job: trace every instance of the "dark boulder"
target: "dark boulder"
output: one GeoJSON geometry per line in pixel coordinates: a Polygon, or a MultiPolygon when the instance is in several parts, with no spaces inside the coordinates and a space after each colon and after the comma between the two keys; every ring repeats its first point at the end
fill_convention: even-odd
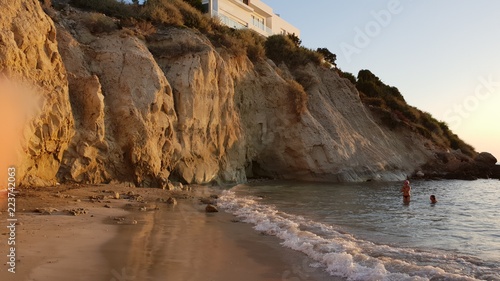
{"type": "Polygon", "coordinates": [[[433,179],[438,178],[450,179],[473,180],[480,178],[486,179],[491,178],[495,178],[500,179],[500,166],[496,165],[497,159],[492,154],[485,152],[480,153],[473,159],[461,154],[460,151],[454,151],[450,152],[445,152],[437,153],[435,159],[422,167],[425,175],[424,178],[429,178],[433,179]]]}
{"type": "Polygon", "coordinates": [[[491,178],[500,179],[500,165],[495,165],[492,170],[492,173],[491,178]]]}
{"type": "Polygon", "coordinates": [[[483,164],[487,166],[491,166],[496,165],[497,161],[497,160],[491,153],[485,152],[480,152],[474,159],[474,161],[479,164],[483,164]]]}

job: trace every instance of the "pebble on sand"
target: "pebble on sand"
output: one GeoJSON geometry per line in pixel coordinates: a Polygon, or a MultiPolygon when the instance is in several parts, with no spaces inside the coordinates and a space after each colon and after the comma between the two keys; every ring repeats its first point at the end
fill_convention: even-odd
{"type": "Polygon", "coordinates": [[[208,204],[205,209],[207,213],[208,212],[218,212],[218,210],[214,205],[208,204]]]}

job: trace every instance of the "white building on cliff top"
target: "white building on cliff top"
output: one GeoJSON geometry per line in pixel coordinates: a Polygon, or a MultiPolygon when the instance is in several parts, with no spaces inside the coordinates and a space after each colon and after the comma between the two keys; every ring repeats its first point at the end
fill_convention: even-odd
{"type": "Polygon", "coordinates": [[[239,29],[244,28],[249,28],[267,37],[268,36],[276,34],[294,34],[300,38],[300,30],[284,20],[278,15],[274,13],[272,8],[259,0],[203,0],[202,2],[209,14],[213,17],[218,17],[222,23],[230,27],[239,29]]]}

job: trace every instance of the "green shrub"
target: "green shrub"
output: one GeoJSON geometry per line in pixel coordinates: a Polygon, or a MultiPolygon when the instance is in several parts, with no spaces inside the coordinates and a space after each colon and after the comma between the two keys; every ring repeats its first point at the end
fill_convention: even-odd
{"type": "Polygon", "coordinates": [[[377,85],[374,82],[370,81],[363,81],[358,79],[357,83],[355,84],[357,89],[365,95],[369,97],[375,97],[384,98],[384,97],[380,92],[377,85]]]}
{"type": "Polygon", "coordinates": [[[141,16],[145,19],[157,24],[180,26],[184,25],[183,16],[175,4],[170,1],[166,0],[148,0],[142,9],[141,16]]]}
{"type": "Polygon", "coordinates": [[[431,133],[427,128],[420,126],[416,126],[417,132],[421,135],[428,139],[431,139],[432,138],[432,134],[431,133]]]}
{"type": "Polygon", "coordinates": [[[206,15],[202,14],[199,10],[188,3],[193,1],[171,0],[150,0],[145,3],[141,13],[142,17],[158,24],[181,26],[183,25],[200,31],[206,33],[211,33],[212,31],[213,21],[206,15]]]}
{"type": "Polygon", "coordinates": [[[392,87],[385,84],[376,76],[368,70],[360,70],[358,73],[358,77],[357,81],[356,86],[359,90],[372,97],[379,96],[383,97],[385,99],[390,99],[390,98],[402,101],[406,104],[405,100],[399,91],[396,87],[392,87]]]}
{"type": "Polygon", "coordinates": [[[115,0],[70,0],[70,4],[76,7],[92,11],[103,13],[109,16],[118,18],[139,17],[139,10],[135,6],[128,4],[124,2],[120,2],[115,0]]]}
{"type": "Polygon", "coordinates": [[[201,12],[205,12],[204,9],[203,5],[201,0],[185,0],[183,1],[187,3],[196,9],[201,12]]]}
{"type": "Polygon", "coordinates": [[[382,112],[381,110],[382,117],[381,115],[381,120],[388,128],[393,129],[394,129],[401,125],[401,121],[396,118],[396,116],[389,111],[383,110],[382,112]]]}
{"type": "Polygon", "coordinates": [[[241,56],[245,55],[245,50],[241,48],[241,43],[237,38],[237,37],[233,35],[233,31],[228,31],[230,32],[226,33],[217,32],[211,36],[210,37],[211,41],[214,45],[222,47],[226,49],[230,53],[238,57],[241,56]]]}
{"type": "Polygon", "coordinates": [[[265,57],[265,52],[264,45],[265,39],[259,34],[252,30],[248,29],[242,29],[240,30],[235,30],[235,35],[241,42],[246,51],[246,55],[253,61],[256,61],[265,57]]]}
{"type": "Polygon", "coordinates": [[[418,110],[410,106],[406,105],[406,106],[401,107],[400,111],[404,114],[407,119],[412,122],[417,122],[418,118],[418,110]]]}
{"type": "Polygon", "coordinates": [[[442,131],[442,132],[446,133],[445,132],[449,131],[449,127],[448,126],[445,122],[442,121],[438,122],[438,123],[442,131]]]}
{"type": "Polygon", "coordinates": [[[408,105],[397,88],[386,85],[376,76],[368,70],[359,71],[356,83],[356,87],[360,92],[361,99],[364,104],[371,105],[373,110],[377,112],[381,111],[382,113],[380,118],[383,124],[392,129],[396,128],[401,124],[400,120],[406,123],[421,135],[439,145],[443,145],[455,149],[459,149],[467,155],[472,156],[476,153],[473,147],[467,144],[450,131],[446,123],[438,121],[430,114],[419,110],[408,105]]]}
{"type": "Polygon", "coordinates": [[[171,58],[179,57],[183,56],[187,54],[192,54],[200,52],[204,50],[206,46],[195,43],[194,41],[185,41],[181,42],[178,42],[174,44],[154,45],[156,44],[149,42],[148,47],[149,51],[154,55],[152,56],[158,57],[167,56],[171,58]]]}
{"type": "Polygon", "coordinates": [[[463,153],[471,157],[474,157],[476,154],[475,149],[470,145],[466,143],[462,140],[455,134],[452,134],[449,139],[451,148],[456,149],[460,149],[462,152],[463,153]]]}
{"type": "Polygon", "coordinates": [[[215,28],[213,34],[209,35],[210,41],[216,46],[222,47],[226,50],[231,54],[237,57],[242,57],[247,55],[248,49],[247,43],[250,44],[250,43],[240,39],[239,34],[241,30],[233,29],[226,26],[220,26],[215,28]]]}
{"type": "Polygon", "coordinates": [[[397,118],[398,119],[403,122],[408,123],[409,123],[409,122],[408,118],[400,111],[398,110],[394,110],[392,111],[393,113],[397,118]]]}
{"type": "Polygon", "coordinates": [[[295,46],[299,47],[302,43],[302,40],[294,33],[291,34],[289,33],[285,36],[289,39],[295,44],[295,46]]]}
{"type": "Polygon", "coordinates": [[[279,35],[274,35],[268,37],[265,43],[265,50],[266,56],[278,64],[285,62],[289,59],[290,55],[294,53],[297,47],[293,41],[289,38],[285,36],[279,35]]]}
{"type": "MultiPolygon", "coordinates": [[[[202,32],[207,33],[211,32],[212,27],[211,22],[208,15],[204,15],[198,10],[191,5],[186,2],[179,0],[171,0],[169,1],[173,2],[180,12],[183,18],[184,25],[188,27],[196,29],[202,32]]],[[[167,2],[168,0],[162,0],[167,2]]]]}
{"type": "Polygon", "coordinates": [[[365,104],[373,106],[380,108],[384,108],[385,107],[385,103],[383,99],[379,97],[366,97],[362,99],[362,102],[365,104]]]}
{"type": "Polygon", "coordinates": [[[323,59],[322,55],[317,52],[311,50],[303,47],[297,46],[295,42],[288,36],[278,35],[273,35],[268,37],[265,43],[265,50],[266,56],[272,60],[277,64],[284,63],[290,68],[294,68],[301,65],[305,65],[312,62],[317,65],[320,65],[323,59]]]}
{"type": "Polygon", "coordinates": [[[307,111],[308,96],[303,87],[299,83],[294,80],[286,80],[288,84],[288,95],[292,112],[297,116],[297,121],[301,120],[300,119],[300,116],[307,111]]]}
{"type": "MultiPolygon", "coordinates": [[[[132,4],[115,0],[70,0],[70,4],[80,8],[98,12],[121,19],[120,24],[130,28],[142,38],[156,32],[156,27],[153,25],[184,26],[199,30],[207,35],[214,45],[224,47],[229,53],[238,57],[247,56],[253,61],[264,58],[265,54],[264,43],[265,39],[254,31],[246,30],[235,30],[223,25],[216,19],[203,14],[197,9],[202,2],[198,0],[149,0],[144,2],[144,5],[132,4]]],[[[92,26],[95,32],[100,32],[96,26],[92,26]]],[[[108,25],[102,29],[108,30],[110,26],[108,25]]]]}
{"type": "Polygon", "coordinates": [[[128,27],[135,28],[140,34],[138,35],[147,36],[148,36],[155,33],[157,29],[155,25],[154,25],[149,21],[141,19],[131,18],[127,18],[129,19],[124,19],[120,21],[121,26],[124,27],[128,27]]]}
{"type": "Polygon", "coordinates": [[[431,114],[426,112],[423,112],[420,116],[420,124],[421,124],[426,128],[432,132],[435,132],[441,135],[442,134],[440,126],[438,121],[434,118],[433,118],[431,114]]]}
{"type": "Polygon", "coordinates": [[[340,70],[338,72],[340,76],[340,77],[348,79],[353,85],[356,85],[356,78],[353,74],[348,72],[344,72],[340,70]]]}
{"type": "Polygon", "coordinates": [[[337,59],[336,55],[332,53],[326,48],[317,48],[317,50],[316,51],[322,55],[323,55],[324,60],[333,67],[337,68],[336,59],[337,59]]]}
{"type": "Polygon", "coordinates": [[[113,19],[103,14],[97,13],[91,12],[93,13],[84,14],[82,18],[82,20],[85,25],[89,30],[90,32],[94,34],[103,33],[107,33],[112,31],[117,30],[118,26],[117,25],[113,19]]]}

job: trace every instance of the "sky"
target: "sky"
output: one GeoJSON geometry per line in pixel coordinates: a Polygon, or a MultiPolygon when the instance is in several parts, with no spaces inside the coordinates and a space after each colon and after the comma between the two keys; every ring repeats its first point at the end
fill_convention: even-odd
{"type": "Polygon", "coordinates": [[[311,0],[307,1],[289,0],[262,0],[284,19],[301,30],[302,46],[313,49],[324,46],[337,55],[337,64],[339,68],[356,76],[359,70],[368,69],[376,75],[386,84],[397,87],[409,104],[430,113],[438,120],[445,121],[453,132],[480,152],[490,152],[500,161],[500,0],[442,0],[438,1],[424,0],[311,0]]]}

